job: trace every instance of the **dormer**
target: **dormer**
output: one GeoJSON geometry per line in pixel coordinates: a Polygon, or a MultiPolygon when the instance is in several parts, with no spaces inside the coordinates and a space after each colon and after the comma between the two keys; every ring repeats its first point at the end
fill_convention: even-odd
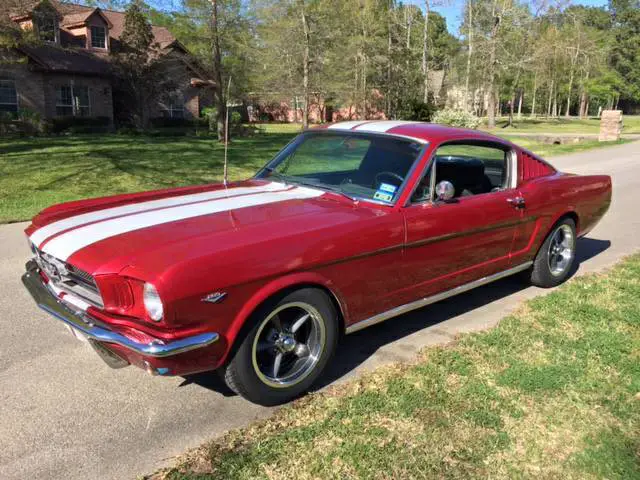
{"type": "Polygon", "coordinates": [[[38,37],[44,42],[56,44],[60,44],[60,32],[59,23],[62,18],[60,14],[48,0],[44,0],[38,4],[28,13],[12,16],[12,19],[19,24],[22,29],[27,30],[32,30],[37,33],[38,37]]]}
{"type": "Polygon", "coordinates": [[[60,25],[69,33],[84,43],[85,48],[97,51],[108,52],[110,47],[109,36],[109,31],[113,26],[99,8],[84,12],[65,15],[60,25]]]}

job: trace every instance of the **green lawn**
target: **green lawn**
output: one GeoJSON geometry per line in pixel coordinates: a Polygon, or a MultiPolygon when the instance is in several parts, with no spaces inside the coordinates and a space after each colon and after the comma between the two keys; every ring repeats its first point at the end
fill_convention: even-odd
{"type": "Polygon", "coordinates": [[[314,394],[281,409],[271,418],[227,434],[179,458],[176,468],[150,476],[155,479],[185,480],[266,478],[273,479],[489,478],[640,479],[640,285],[640,255],[634,255],[607,273],[578,278],[551,293],[528,302],[490,331],[461,336],[453,345],[425,349],[414,364],[386,366],[346,385],[330,387],[326,392],[314,394]]]}
{"type": "Polygon", "coordinates": [[[544,158],[566,154],[579,152],[597,148],[601,148],[619,144],[628,143],[630,140],[622,140],[615,142],[600,142],[596,140],[587,140],[577,143],[572,143],[560,145],[543,143],[533,138],[523,137],[505,134],[502,132],[491,132],[531,151],[544,158]]]}
{"type": "MultiPolygon", "coordinates": [[[[562,117],[555,119],[547,119],[543,118],[531,119],[525,116],[520,120],[514,119],[514,127],[500,128],[507,124],[507,118],[503,117],[497,119],[497,128],[490,131],[497,134],[520,133],[545,133],[558,134],[562,133],[571,134],[582,134],[586,133],[595,134],[599,133],[600,121],[598,118],[591,118],[582,120],[577,118],[566,119],[562,117]]],[[[640,116],[623,115],[623,134],[640,134],[640,116]]]]}
{"type": "MultiPolygon", "coordinates": [[[[220,181],[223,170],[223,145],[209,137],[178,137],[98,135],[78,135],[67,137],[17,139],[0,139],[0,222],[4,222],[28,219],[46,206],[63,201],[160,188],[220,181]]],[[[229,148],[229,176],[233,179],[249,178],[292,138],[290,133],[270,133],[249,138],[235,139],[229,148]]]]}
{"type": "MultiPolygon", "coordinates": [[[[75,135],[69,136],[7,139],[0,137],[0,223],[26,220],[45,207],[63,201],[160,188],[219,181],[222,175],[223,146],[210,137],[180,136],[75,135]]],[[[249,178],[300,130],[300,125],[264,125],[260,127],[265,133],[253,137],[234,139],[229,148],[230,179],[249,178]]],[[[528,138],[513,138],[513,141],[546,156],[603,146],[599,142],[591,141],[569,145],[545,145],[528,138]]]]}

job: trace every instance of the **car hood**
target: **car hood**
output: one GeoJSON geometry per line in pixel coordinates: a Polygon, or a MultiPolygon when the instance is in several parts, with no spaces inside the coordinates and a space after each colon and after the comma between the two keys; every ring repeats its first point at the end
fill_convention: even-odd
{"type": "Polygon", "coordinates": [[[127,273],[141,278],[159,275],[162,271],[184,259],[213,251],[223,252],[242,244],[251,244],[264,237],[297,233],[301,230],[328,224],[334,225],[351,221],[363,215],[368,217],[375,216],[377,208],[356,208],[348,199],[316,189],[259,180],[252,180],[224,186],[218,185],[175,189],[118,196],[67,203],[48,208],[36,216],[26,231],[32,244],[44,252],[95,275],[121,272],[126,269],[127,273]]]}

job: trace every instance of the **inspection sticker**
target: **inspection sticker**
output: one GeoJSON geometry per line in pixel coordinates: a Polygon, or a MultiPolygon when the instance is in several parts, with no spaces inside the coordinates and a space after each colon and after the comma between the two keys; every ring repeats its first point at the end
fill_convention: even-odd
{"type": "Polygon", "coordinates": [[[393,195],[388,193],[383,192],[379,190],[374,194],[374,199],[389,202],[391,202],[393,198],[393,195]]]}
{"type": "Polygon", "coordinates": [[[396,186],[389,184],[385,183],[381,183],[378,188],[378,191],[393,194],[396,192],[397,188],[396,186]]]}

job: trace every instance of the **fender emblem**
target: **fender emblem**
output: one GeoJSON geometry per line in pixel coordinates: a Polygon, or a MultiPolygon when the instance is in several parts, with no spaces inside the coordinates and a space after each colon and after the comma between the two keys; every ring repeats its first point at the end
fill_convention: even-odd
{"type": "Polygon", "coordinates": [[[209,294],[202,298],[201,300],[204,302],[215,303],[213,304],[218,303],[222,301],[227,295],[227,293],[225,292],[215,292],[210,294],[209,294]]]}

